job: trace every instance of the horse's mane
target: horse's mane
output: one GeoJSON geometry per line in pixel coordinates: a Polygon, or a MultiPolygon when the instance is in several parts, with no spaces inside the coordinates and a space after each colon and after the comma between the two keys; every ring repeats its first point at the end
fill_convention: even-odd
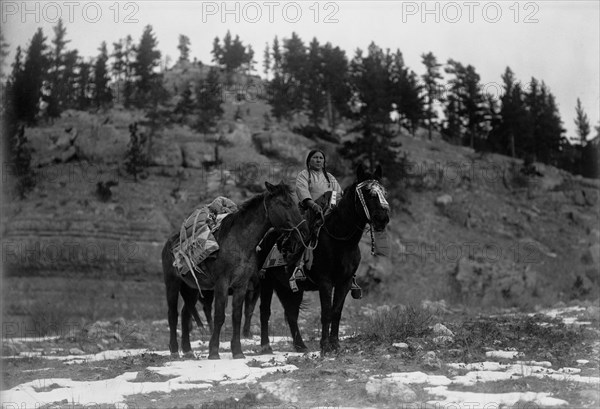
{"type": "Polygon", "coordinates": [[[288,185],[280,184],[278,185],[274,185],[274,189],[272,193],[266,191],[258,194],[248,199],[239,206],[237,211],[228,215],[223,219],[217,232],[220,235],[230,231],[232,227],[245,218],[249,212],[253,211],[258,206],[262,204],[263,200],[267,197],[291,193],[291,189],[288,185]]]}

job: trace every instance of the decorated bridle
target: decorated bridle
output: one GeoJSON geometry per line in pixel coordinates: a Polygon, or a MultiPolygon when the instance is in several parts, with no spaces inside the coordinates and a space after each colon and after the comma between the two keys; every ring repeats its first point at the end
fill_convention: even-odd
{"type": "Polygon", "coordinates": [[[382,207],[389,210],[389,204],[385,198],[385,190],[383,186],[377,181],[373,179],[369,179],[362,182],[357,185],[355,189],[364,211],[365,215],[367,219],[368,223],[371,223],[371,219],[369,210],[366,204],[361,188],[366,187],[371,191],[377,194],[380,203],[382,207]]]}
{"type": "Polygon", "coordinates": [[[370,226],[371,248],[371,254],[375,256],[375,241],[373,233],[373,228],[370,213],[365,201],[363,193],[361,189],[364,187],[366,187],[377,195],[379,202],[384,209],[390,209],[389,204],[385,198],[385,190],[383,186],[376,180],[372,179],[368,179],[358,184],[355,189],[357,195],[361,203],[364,212],[368,222],[370,226]]]}

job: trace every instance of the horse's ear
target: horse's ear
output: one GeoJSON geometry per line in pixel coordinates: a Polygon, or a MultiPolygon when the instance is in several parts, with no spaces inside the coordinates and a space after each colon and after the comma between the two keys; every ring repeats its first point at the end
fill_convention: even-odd
{"type": "Polygon", "coordinates": [[[268,192],[269,190],[270,194],[271,192],[272,194],[275,189],[275,186],[267,181],[265,181],[265,186],[268,192]]]}
{"type": "Polygon", "coordinates": [[[377,180],[381,180],[382,176],[382,167],[381,165],[377,165],[377,166],[374,173],[374,178],[377,180]]]}
{"type": "Polygon", "coordinates": [[[362,163],[358,163],[360,164],[357,166],[356,174],[357,176],[357,180],[361,181],[365,179],[365,171],[363,166],[362,163]]]}

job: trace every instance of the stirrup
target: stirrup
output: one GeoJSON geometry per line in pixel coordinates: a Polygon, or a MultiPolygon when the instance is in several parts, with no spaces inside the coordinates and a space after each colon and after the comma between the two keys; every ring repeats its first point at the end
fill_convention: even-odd
{"type": "Polygon", "coordinates": [[[304,272],[303,264],[299,264],[301,265],[297,266],[292,275],[292,276],[294,279],[295,280],[303,281],[307,278],[304,272]]]}
{"type": "Polygon", "coordinates": [[[297,285],[296,280],[294,276],[295,275],[292,275],[289,280],[289,284],[291,289],[294,293],[299,291],[299,289],[297,285]]]}

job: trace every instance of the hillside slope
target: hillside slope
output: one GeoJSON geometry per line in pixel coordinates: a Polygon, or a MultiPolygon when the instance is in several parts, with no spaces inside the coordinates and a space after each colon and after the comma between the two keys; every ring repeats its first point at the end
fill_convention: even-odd
{"type": "MultiPolygon", "coordinates": [[[[92,297],[109,297],[130,306],[135,305],[135,297],[162,296],[160,251],[165,240],[192,210],[220,194],[240,202],[260,190],[265,180],[293,182],[308,149],[318,145],[327,151],[337,170],[346,169],[345,175],[338,175],[344,187],[352,181],[352,171],[335,152],[336,146],[328,142],[310,140],[276,125],[266,132],[261,118],[269,108],[259,100],[242,105],[243,119],[226,121],[220,129],[219,165],[207,167],[215,158],[215,135],[201,136],[186,127],[174,125],[159,131],[153,138],[154,154],[146,174],[137,183],[123,171],[123,156],[129,139],[128,124],[143,118],[143,113],[118,109],[96,114],[68,111],[53,124],[26,130],[35,150],[34,161],[37,167],[37,186],[26,200],[3,201],[2,229],[6,288],[14,288],[6,296],[6,315],[27,316],[35,304],[32,293],[46,305],[63,296],[59,289],[67,280],[78,288],[71,301],[78,304],[92,297]],[[97,183],[115,181],[110,198],[100,196],[97,183]],[[113,283],[135,282],[140,294],[128,295],[126,286],[113,283]]],[[[392,246],[392,257],[385,259],[370,257],[368,233],[362,243],[363,260],[358,275],[366,290],[392,302],[444,299],[450,301],[497,306],[524,306],[598,295],[600,248],[598,181],[582,179],[551,167],[535,164],[539,175],[524,176],[520,163],[498,155],[484,155],[440,141],[398,134],[401,149],[408,154],[406,189],[389,191],[393,214],[388,230],[392,246]]],[[[232,118],[237,106],[227,103],[225,118],[232,118]]]]}

